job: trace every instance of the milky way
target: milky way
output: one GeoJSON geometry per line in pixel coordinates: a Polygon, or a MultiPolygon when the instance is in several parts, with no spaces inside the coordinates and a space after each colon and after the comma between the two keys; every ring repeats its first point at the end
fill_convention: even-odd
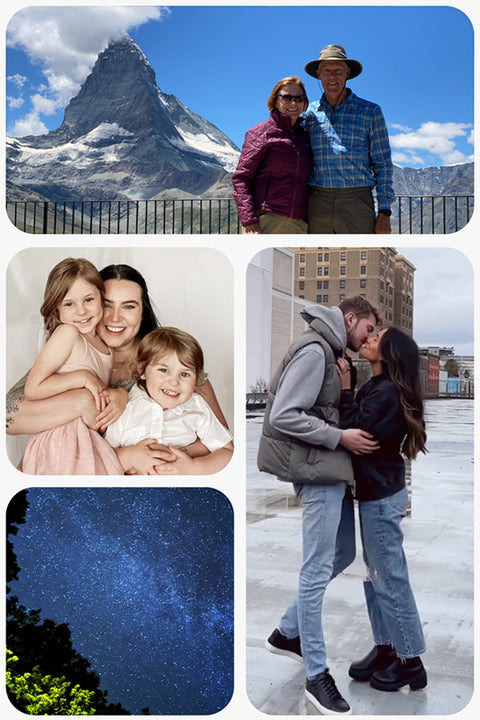
{"type": "Polygon", "coordinates": [[[31,488],[28,493],[27,521],[14,539],[14,548],[21,570],[18,581],[11,583],[12,592],[30,609],[41,609],[41,617],[69,624],[75,649],[90,660],[93,670],[101,676],[101,690],[108,690],[108,702],[119,702],[134,715],[147,706],[152,714],[211,714],[228,704],[233,688],[233,513],[230,503],[223,494],[208,488],[31,488]]]}

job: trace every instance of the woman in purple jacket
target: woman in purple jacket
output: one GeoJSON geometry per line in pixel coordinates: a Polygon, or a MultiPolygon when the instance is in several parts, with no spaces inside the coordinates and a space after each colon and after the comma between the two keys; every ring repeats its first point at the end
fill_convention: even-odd
{"type": "Polygon", "coordinates": [[[308,135],[300,121],[300,116],[309,104],[304,85],[298,77],[287,77],[276,83],[267,102],[270,118],[247,131],[238,164],[233,176],[234,197],[243,231],[248,234],[273,233],[308,233],[307,218],[308,181],[313,165],[312,155],[308,135]]]}

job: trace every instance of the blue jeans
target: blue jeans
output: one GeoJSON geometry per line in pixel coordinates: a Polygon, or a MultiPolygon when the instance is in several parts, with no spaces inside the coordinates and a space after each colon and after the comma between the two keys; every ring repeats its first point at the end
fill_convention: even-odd
{"type": "Polygon", "coordinates": [[[368,571],[368,578],[364,583],[364,588],[370,622],[375,644],[392,645],[400,658],[416,657],[425,651],[425,642],[421,623],[409,579],[406,558],[403,549],[403,535],[399,525],[405,515],[407,503],[407,491],[403,489],[392,496],[379,500],[359,502],[360,526],[364,558],[368,571]]]}
{"type": "Polygon", "coordinates": [[[322,608],[324,594],[329,581],[352,563],[355,557],[355,535],[353,502],[350,490],[344,482],[330,485],[301,485],[298,494],[302,503],[303,560],[299,578],[298,593],[284,614],[279,625],[280,632],[288,638],[300,636],[302,652],[307,678],[311,679],[326,670],[326,652],[322,627],[322,608]]]}

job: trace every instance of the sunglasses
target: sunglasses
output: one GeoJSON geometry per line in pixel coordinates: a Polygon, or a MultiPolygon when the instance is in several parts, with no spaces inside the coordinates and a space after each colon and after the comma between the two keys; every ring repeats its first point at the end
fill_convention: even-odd
{"type": "Polygon", "coordinates": [[[302,102],[304,101],[305,97],[304,95],[279,94],[278,97],[280,98],[285,102],[292,102],[292,101],[297,103],[302,102]]]}

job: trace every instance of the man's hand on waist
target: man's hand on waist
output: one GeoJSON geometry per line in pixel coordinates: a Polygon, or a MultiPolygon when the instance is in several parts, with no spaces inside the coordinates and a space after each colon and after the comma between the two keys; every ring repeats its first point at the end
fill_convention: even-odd
{"type": "Polygon", "coordinates": [[[380,444],[375,440],[371,434],[363,430],[355,428],[351,428],[349,429],[343,430],[339,443],[341,445],[354,454],[368,454],[378,449],[380,444]]]}

